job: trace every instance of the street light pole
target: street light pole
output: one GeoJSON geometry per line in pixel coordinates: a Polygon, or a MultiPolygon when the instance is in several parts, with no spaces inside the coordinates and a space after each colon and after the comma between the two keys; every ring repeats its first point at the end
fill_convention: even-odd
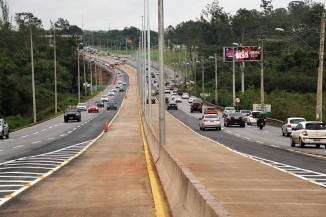
{"type": "Polygon", "coordinates": [[[235,60],[236,56],[235,51],[235,47],[233,47],[233,68],[232,66],[233,72],[232,76],[233,80],[233,84],[232,82],[233,86],[233,96],[232,94],[233,99],[232,97],[233,106],[235,106],[235,60]]]}
{"type": "Polygon", "coordinates": [[[78,42],[77,55],[78,59],[77,57],[78,63],[78,104],[80,101],[80,64],[79,60],[80,62],[79,57],[79,44],[78,42]]]}
{"type": "Polygon", "coordinates": [[[261,112],[264,112],[264,68],[263,59],[264,61],[263,56],[263,36],[261,31],[261,112]]]}
{"type": "Polygon", "coordinates": [[[150,23],[149,4],[149,0],[147,0],[147,35],[148,47],[147,45],[148,51],[148,84],[148,103],[149,107],[148,111],[149,121],[149,126],[151,129],[152,125],[152,107],[151,92],[151,57],[150,48],[151,50],[150,41],[150,23]]]}
{"type": "Polygon", "coordinates": [[[158,32],[159,52],[159,61],[158,65],[159,71],[159,103],[159,134],[160,144],[161,146],[166,144],[165,120],[165,104],[164,83],[164,13],[163,0],[158,0],[158,32]]]}
{"type": "Polygon", "coordinates": [[[54,39],[54,78],[55,94],[55,116],[57,113],[57,77],[56,73],[57,75],[56,60],[56,42],[55,27],[55,23],[54,26],[54,31],[53,35],[54,39]]]}
{"type": "Polygon", "coordinates": [[[32,32],[31,23],[30,25],[30,32],[31,48],[31,59],[32,75],[32,87],[33,103],[33,120],[35,124],[36,122],[36,104],[35,89],[35,85],[34,70],[33,53],[33,47],[32,32]]]}
{"type": "Polygon", "coordinates": [[[216,52],[214,57],[215,59],[215,104],[218,105],[218,90],[217,92],[218,88],[217,71],[217,55],[216,52]]]}
{"type": "Polygon", "coordinates": [[[322,13],[321,24],[320,42],[319,55],[319,63],[318,72],[317,91],[317,97],[316,116],[316,120],[318,121],[322,121],[322,100],[323,80],[323,68],[324,54],[324,50],[325,30],[325,20],[326,14],[325,9],[322,13]]]}
{"type": "Polygon", "coordinates": [[[205,97],[204,86],[204,60],[203,58],[202,65],[202,96],[204,101],[205,101],[205,97]]]}

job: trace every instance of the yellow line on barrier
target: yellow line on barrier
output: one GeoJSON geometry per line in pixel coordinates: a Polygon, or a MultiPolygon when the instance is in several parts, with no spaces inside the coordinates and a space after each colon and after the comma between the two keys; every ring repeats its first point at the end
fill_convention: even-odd
{"type": "Polygon", "coordinates": [[[157,181],[155,177],[155,176],[152,164],[150,159],[150,155],[148,147],[148,144],[146,139],[142,122],[141,117],[139,101],[138,102],[138,103],[139,122],[140,122],[142,136],[146,160],[148,173],[150,181],[151,188],[154,201],[155,209],[155,213],[157,217],[165,217],[164,208],[163,209],[163,204],[157,181]]]}
{"type": "Polygon", "coordinates": [[[15,196],[13,195],[5,195],[4,198],[13,198],[15,196]]]}

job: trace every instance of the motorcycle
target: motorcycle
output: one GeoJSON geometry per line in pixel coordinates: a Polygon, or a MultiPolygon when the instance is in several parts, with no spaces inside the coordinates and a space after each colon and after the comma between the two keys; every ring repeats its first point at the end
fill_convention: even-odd
{"type": "Polygon", "coordinates": [[[260,129],[264,129],[263,128],[265,125],[265,120],[263,119],[259,119],[257,122],[257,127],[259,127],[260,129]]]}

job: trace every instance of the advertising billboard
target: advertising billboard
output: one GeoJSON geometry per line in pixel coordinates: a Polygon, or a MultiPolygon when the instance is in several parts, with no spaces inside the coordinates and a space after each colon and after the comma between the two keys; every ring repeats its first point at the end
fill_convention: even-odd
{"type": "Polygon", "coordinates": [[[224,61],[228,62],[232,62],[234,57],[235,58],[234,60],[235,62],[250,61],[260,61],[261,59],[261,46],[239,46],[237,47],[224,47],[224,54],[223,52],[224,61]],[[233,57],[233,52],[235,55],[233,57]],[[233,51],[234,48],[234,52],[233,51]]]}

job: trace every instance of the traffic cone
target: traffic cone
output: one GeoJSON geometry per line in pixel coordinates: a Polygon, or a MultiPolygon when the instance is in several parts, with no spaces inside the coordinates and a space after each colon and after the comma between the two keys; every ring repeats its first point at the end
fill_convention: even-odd
{"type": "Polygon", "coordinates": [[[109,123],[105,122],[104,131],[107,132],[108,130],[108,124],[109,123]]]}
{"type": "Polygon", "coordinates": [[[125,94],[125,99],[127,99],[127,94],[125,94]]]}

